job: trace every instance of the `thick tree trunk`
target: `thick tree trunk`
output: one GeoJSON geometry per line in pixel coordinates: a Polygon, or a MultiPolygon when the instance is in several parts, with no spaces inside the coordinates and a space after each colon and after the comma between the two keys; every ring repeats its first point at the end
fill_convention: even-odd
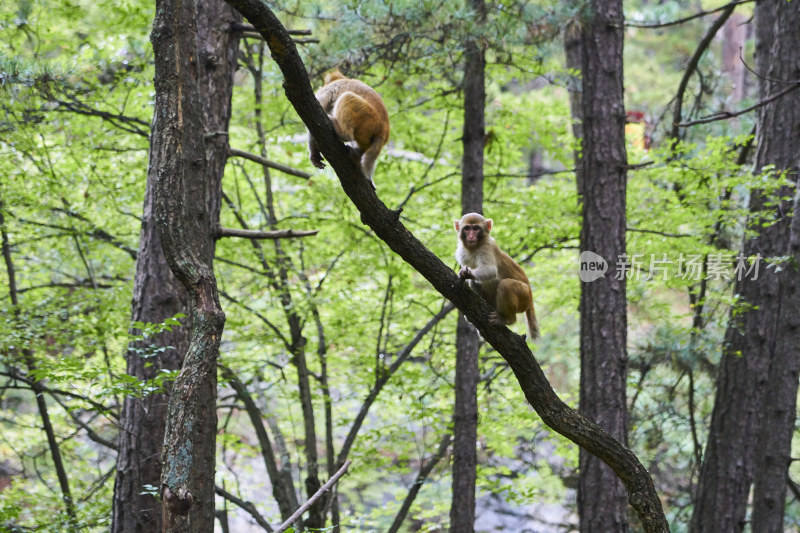
{"type": "MultiPolygon", "coordinates": [[[[450,532],[469,533],[474,530],[477,463],[476,447],[478,422],[478,409],[477,390],[479,378],[479,336],[477,330],[459,312],[457,324],[456,346],[455,397],[453,420],[454,433],[452,475],[452,496],[450,514],[450,532]]],[[[462,164],[462,214],[473,212],[483,213],[483,173],[485,130],[485,52],[483,46],[471,37],[466,43],[465,53],[463,151],[462,164]]],[[[474,11],[476,23],[482,23],[486,17],[486,7],[483,0],[467,0],[467,7],[474,11]]]]}
{"type": "MultiPolygon", "coordinates": [[[[143,533],[161,530],[161,511],[156,492],[159,485],[162,468],[161,457],[166,419],[167,393],[153,393],[141,398],[125,397],[120,419],[119,446],[113,504],[112,533],[143,533]]],[[[132,322],[159,323],[179,313],[188,315],[188,297],[184,288],[171,272],[162,251],[153,215],[153,190],[156,178],[155,166],[151,165],[148,172],[132,307],[132,322]]],[[[183,325],[131,344],[126,355],[128,374],[142,380],[152,379],[162,370],[179,370],[188,345],[188,327],[183,325]]]]}
{"type": "Polygon", "coordinates": [[[189,344],[182,368],[173,386],[168,406],[161,483],[163,519],[162,530],[172,532],[212,531],[214,518],[214,490],[216,415],[216,360],[225,317],[220,306],[212,267],[219,216],[222,177],[227,156],[231,95],[238,43],[237,39],[228,29],[238,16],[219,0],[197,0],[191,1],[159,0],[151,39],[154,47],[156,100],[151,156],[157,177],[154,193],[155,218],[165,257],[172,271],[189,294],[192,325],[189,344]]]}
{"type": "MultiPolygon", "coordinates": [[[[581,252],[589,251],[602,256],[609,265],[605,277],[581,284],[580,323],[581,376],[580,383],[580,412],[619,439],[626,443],[626,368],[627,360],[626,279],[617,277],[618,258],[626,252],[626,153],[625,149],[622,57],[623,43],[623,17],[621,0],[607,2],[592,1],[592,19],[583,25],[581,46],[582,56],[583,151],[581,161],[583,220],[581,235],[581,252]]],[[[581,449],[578,503],[581,532],[625,532],[628,528],[625,489],[609,467],[586,450],[581,449]]]]}
{"type": "MultiPolygon", "coordinates": [[[[771,514],[780,506],[778,524],[782,523],[782,513],[789,449],[794,419],[794,394],[786,387],[797,387],[796,371],[793,385],[787,377],[796,366],[797,328],[797,302],[790,299],[788,292],[796,289],[797,271],[791,263],[779,269],[760,267],[757,281],[750,275],[737,279],[735,293],[740,295],[740,305],[731,314],[717,380],[717,390],[708,441],[699,479],[691,527],[694,532],[736,532],[745,529],[748,496],[758,460],[763,470],[755,501],[760,513],[771,514]],[[768,392],[769,406],[764,402],[768,392]]],[[[800,76],[795,34],[800,20],[797,4],[768,0],[756,6],[756,65],[760,74],[760,99],[767,98],[784,86],[776,80],[797,80],[800,76]]],[[[755,169],[759,172],[766,164],[796,172],[798,165],[796,150],[800,136],[800,94],[795,92],[759,109],[755,169]]],[[[774,202],[776,198],[793,194],[793,188],[783,187],[771,196],[756,190],[751,194],[749,227],[758,233],[743,242],[743,254],[750,257],[759,254],[767,262],[789,254],[791,201],[774,202]]],[[[771,527],[753,520],[753,531],[782,531],[782,526],[771,527]]],[[[790,174],[789,178],[796,182],[797,176],[790,174]]]]}
{"type": "MultiPolygon", "coordinates": [[[[752,527],[753,533],[783,531],[785,495],[791,458],[791,444],[794,431],[798,382],[800,370],[800,276],[798,269],[800,257],[800,223],[797,216],[800,211],[800,196],[795,195],[792,212],[796,215],[789,220],[781,219],[782,224],[789,223],[789,238],[781,255],[791,257],[779,274],[778,301],[771,304],[778,308],[775,342],[766,384],[770,400],[762,406],[762,422],[756,454],[757,461],[754,481],[752,527]]],[[[776,80],[800,80],[800,50],[797,46],[797,31],[800,26],[800,5],[790,2],[762,2],[756,8],[759,46],[766,48],[761,51],[770,59],[761,63],[763,75],[761,93],[764,98],[781,90],[786,86],[776,80]]],[[[800,144],[800,92],[795,91],[759,110],[759,122],[757,162],[772,163],[780,170],[785,170],[792,181],[796,182],[800,166],[797,149],[800,144]]],[[[782,208],[789,208],[789,202],[784,202],[782,208]]]]}

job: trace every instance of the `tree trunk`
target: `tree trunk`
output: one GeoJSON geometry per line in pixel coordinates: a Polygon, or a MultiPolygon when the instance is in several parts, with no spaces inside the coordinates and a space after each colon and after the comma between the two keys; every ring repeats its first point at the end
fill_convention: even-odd
{"type": "MultiPolygon", "coordinates": [[[[795,216],[781,222],[789,225],[789,237],[783,255],[792,257],[779,274],[778,301],[770,303],[778,308],[778,316],[774,352],[771,357],[767,382],[769,402],[761,407],[763,420],[756,452],[757,459],[753,499],[752,532],[783,531],[785,495],[791,458],[791,444],[794,431],[800,357],[798,350],[800,343],[800,274],[797,269],[800,258],[800,223],[795,216]]],[[[800,25],[800,6],[794,3],[777,1],[760,3],[756,9],[760,46],[769,45],[769,51],[762,50],[770,59],[761,63],[763,76],[761,92],[762,96],[768,96],[782,90],[786,85],[775,80],[800,80],[800,51],[797,46],[797,29],[800,25]]],[[[800,93],[795,91],[759,110],[759,155],[765,163],[772,163],[780,170],[786,170],[789,177],[796,182],[800,166],[796,150],[800,143],[800,93]],[[765,153],[761,155],[762,144],[765,153]]],[[[800,198],[796,194],[792,213],[800,213],[800,198]]],[[[781,207],[788,207],[788,201],[781,207]]]]}
{"type": "MultiPolygon", "coordinates": [[[[161,512],[156,493],[162,471],[161,456],[166,418],[167,392],[150,394],[141,398],[125,397],[120,418],[119,444],[113,502],[112,529],[113,533],[143,533],[162,530],[161,512]]],[[[155,166],[151,165],[148,172],[132,305],[132,322],[159,323],[179,313],[188,314],[188,297],[185,290],[171,272],[162,251],[153,215],[153,190],[156,178],[155,166]]],[[[162,370],[179,370],[188,345],[188,327],[181,325],[150,338],[132,343],[127,352],[127,374],[142,380],[152,379],[162,370]]]]}
{"type": "MultiPolygon", "coordinates": [[[[603,257],[609,265],[605,277],[581,284],[580,325],[581,378],[580,383],[580,412],[625,443],[626,439],[626,368],[627,359],[626,279],[617,279],[618,258],[626,252],[626,152],[625,148],[622,57],[623,43],[623,17],[621,0],[606,2],[595,0],[592,4],[592,19],[584,24],[581,38],[582,60],[583,148],[581,162],[583,221],[581,233],[581,252],[593,252],[603,257]]],[[[625,489],[609,467],[585,450],[581,448],[578,505],[581,532],[624,532],[628,530],[625,489]]]]}
{"type": "MultiPolygon", "coordinates": [[[[735,293],[740,295],[739,304],[732,313],[726,333],[717,381],[717,391],[705,455],[700,474],[691,525],[694,532],[739,532],[745,527],[748,497],[757,461],[765,454],[760,466],[776,477],[772,481],[762,477],[757,497],[759,513],[768,513],[767,508],[780,505],[781,522],[789,450],[781,451],[782,447],[790,445],[794,414],[794,396],[788,406],[786,375],[795,366],[797,306],[786,294],[797,281],[797,270],[790,264],[777,269],[761,264],[757,281],[750,275],[737,279],[735,293]],[[770,410],[765,410],[765,396],[769,390],[770,410]],[[779,339],[779,323],[787,336],[779,339]],[[759,444],[760,434],[765,438],[760,443],[770,451],[765,452],[759,444]],[[791,420],[786,419],[785,409],[791,409],[791,420]]],[[[761,74],[759,92],[762,100],[785,86],[776,80],[794,80],[800,77],[795,34],[800,19],[797,5],[774,0],[759,3],[756,8],[756,70],[761,74]]],[[[800,137],[798,130],[800,95],[795,92],[759,109],[755,168],[757,172],[773,163],[777,169],[797,170],[796,146],[800,137]]],[[[782,187],[770,197],[762,191],[752,191],[748,226],[757,233],[743,242],[743,254],[749,257],[759,253],[765,262],[789,254],[791,202],[775,200],[795,193],[790,187],[782,187]]],[[[753,527],[767,527],[753,521],[753,527]]],[[[788,177],[796,182],[796,174],[788,177]]]]}
{"type": "Polygon", "coordinates": [[[154,50],[156,99],[150,163],[157,176],[154,192],[154,213],[165,257],[173,273],[186,289],[189,296],[192,325],[189,344],[182,368],[173,386],[168,406],[161,482],[163,531],[178,532],[212,531],[214,526],[214,478],[216,419],[216,360],[225,318],[220,305],[212,266],[219,220],[221,182],[228,151],[227,133],[238,40],[228,29],[238,16],[219,0],[198,0],[192,1],[158,0],[151,38],[154,50]]]}
{"type": "MultiPolygon", "coordinates": [[[[455,397],[453,420],[454,436],[452,474],[452,496],[450,514],[450,531],[454,533],[469,533],[474,530],[477,456],[476,448],[478,420],[477,390],[479,378],[479,336],[477,330],[459,312],[457,324],[456,346],[455,397]]],[[[482,44],[471,38],[466,41],[464,87],[464,110],[462,174],[462,214],[473,212],[482,213],[485,127],[485,52],[482,44]]],[[[484,0],[467,0],[467,7],[475,12],[475,20],[479,24],[486,20],[486,9],[484,0]]]]}

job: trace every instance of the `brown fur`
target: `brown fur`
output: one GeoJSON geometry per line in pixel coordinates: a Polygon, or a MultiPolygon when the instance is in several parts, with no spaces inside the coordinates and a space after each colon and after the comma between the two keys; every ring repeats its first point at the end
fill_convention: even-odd
{"type": "MultiPolygon", "coordinates": [[[[388,112],[379,94],[373,89],[359,80],[347,78],[336,69],[325,76],[325,84],[316,94],[317,99],[328,114],[340,139],[345,143],[349,143],[354,156],[360,160],[362,170],[374,186],[373,174],[377,157],[388,140],[390,131],[388,112]]],[[[309,157],[312,163],[319,168],[324,168],[321,155],[313,138],[309,135],[309,157]]]]}
{"type": "Polygon", "coordinates": [[[494,222],[476,213],[468,213],[454,223],[458,238],[456,258],[462,268],[459,273],[459,278],[474,280],[474,285],[486,301],[492,305],[495,310],[490,317],[491,322],[498,325],[509,325],[515,323],[517,313],[525,313],[528,333],[531,339],[539,338],[539,333],[529,280],[523,269],[507,254],[500,249],[490,234],[494,222]]]}

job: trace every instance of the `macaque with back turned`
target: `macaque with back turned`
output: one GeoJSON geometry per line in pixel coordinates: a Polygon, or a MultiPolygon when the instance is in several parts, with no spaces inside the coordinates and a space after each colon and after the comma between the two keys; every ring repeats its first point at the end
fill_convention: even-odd
{"type": "MultiPolygon", "coordinates": [[[[390,130],[388,112],[380,95],[368,85],[358,80],[347,78],[336,69],[326,75],[324,86],[316,92],[315,96],[329,117],[340,140],[349,146],[352,156],[359,161],[363,172],[375,189],[373,177],[376,160],[383,147],[388,142],[390,130]]],[[[309,160],[319,169],[325,168],[318,146],[313,138],[309,133],[309,160]]]]}
{"type": "Polygon", "coordinates": [[[462,268],[459,273],[460,279],[468,281],[495,310],[490,314],[490,322],[496,325],[510,325],[517,321],[517,313],[525,313],[528,334],[531,339],[539,338],[539,333],[529,280],[523,269],[507,254],[502,251],[490,235],[493,221],[477,213],[470,213],[455,221],[455,229],[458,235],[458,241],[455,256],[462,268]]]}

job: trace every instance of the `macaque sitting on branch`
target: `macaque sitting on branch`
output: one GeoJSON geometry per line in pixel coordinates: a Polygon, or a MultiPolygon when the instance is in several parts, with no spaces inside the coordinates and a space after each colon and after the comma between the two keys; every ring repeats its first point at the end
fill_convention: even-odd
{"type": "MultiPolygon", "coordinates": [[[[380,95],[368,85],[358,80],[346,78],[338,69],[326,74],[324,86],[314,94],[332,122],[335,130],[340,139],[349,146],[352,156],[359,161],[363,172],[375,189],[373,177],[376,159],[389,138],[390,127],[387,110],[380,95]]],[[[314,166],[321,169],[325,167],[321,154],[313,137],[309,133],[309,158],[314,166]]]]}
{"type": "Polygon", "coordinates": [[[496,325],[509,325],[515,323],[517,313],[525,313],[529,338],[534,339],[539,338],[539,333],[529,280],[523,269],[507,254],[500,249],[490,234],[494,222],[477,213],[470,213],[455,221],[455,229],[458,235],[457,247],[455,257],[461,267],[459,278],[463,280],[471,280],[470,285],[495,309],[490,316],[490,322],[496,325]]]}

